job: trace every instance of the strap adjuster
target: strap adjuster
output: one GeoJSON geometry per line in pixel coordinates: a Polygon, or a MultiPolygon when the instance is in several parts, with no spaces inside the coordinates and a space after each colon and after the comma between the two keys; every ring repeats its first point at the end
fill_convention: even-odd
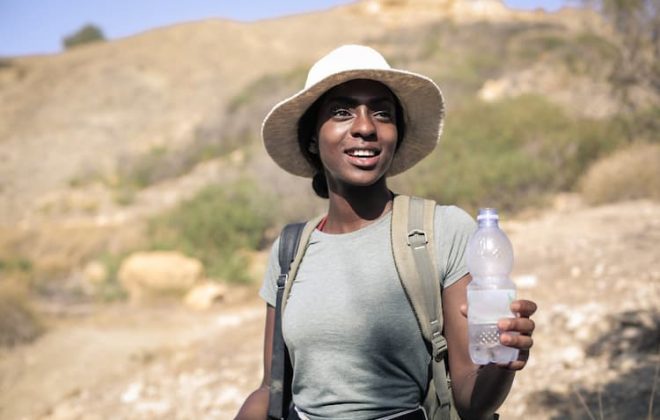
{"type": "Polygon", "coordinates": [[[436,362],[440,362],[443,358],[448,349],[446,339],[440,334],[433,336],[432,343],[433,358],[436,362]]]}
{"type": "Polygon", "coordinates": [[[287,273],[283,273],[285,274],[280,274],[277,279],[277,284],[278,288],[283,288],[288,280],[289,274],[287,273]]]}
{"type": "Polygon", "coordinates": [[[418,248],[426,246],[428,244],[428,240],[425,231],[418,229],[414,229],[409,232],[407,238],[407,242],[408,246],[412,246],[414,248],[418,248]]]}

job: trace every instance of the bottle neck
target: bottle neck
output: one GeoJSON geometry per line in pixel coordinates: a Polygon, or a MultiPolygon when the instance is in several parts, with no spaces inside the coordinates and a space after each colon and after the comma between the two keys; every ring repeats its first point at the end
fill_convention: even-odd
{"type": "Polygon", "coordinates": [[[481,227],[498,227],[498,222],[499,218],[497,210],[493,208],[480,208],[477,218],[478,225],[481,229],[481,227]]]}
{"type": "Polygon", "coordinates": [[[486,227],[499,227],[498,221],[497,219],[489,218],[483,218],[485,219],[480,219],[478,222],[478,226],[479,228],[486,227]]]}

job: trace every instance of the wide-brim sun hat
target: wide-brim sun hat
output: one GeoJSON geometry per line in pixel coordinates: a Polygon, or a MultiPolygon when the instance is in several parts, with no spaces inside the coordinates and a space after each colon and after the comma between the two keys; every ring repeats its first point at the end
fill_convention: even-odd
{"type": "Polygon", "coordinates": [[[276,163],[287,172],[304,177],[313,177],[317,170],[302,153],[298,138],[298,122],[308,108],[327,91],[347,81],[358,79],[366,79],[378,81],[387,86],[398,99],[403,109],[405,125],[405,132],[400,145],[395,154],[387,175],[391,176],[401,173],[415,165],[434,150],[440,138],[444,117],[444,100],[439,87],[429,78],[419,74],[403,70],[391,68],[383,56],[372,48],[359,45],[344,45],[332,51],[320,59],[311,67],[303,90],[275,105],[263,121],[262,130],[262,138],[267,152],[276,163]]]}

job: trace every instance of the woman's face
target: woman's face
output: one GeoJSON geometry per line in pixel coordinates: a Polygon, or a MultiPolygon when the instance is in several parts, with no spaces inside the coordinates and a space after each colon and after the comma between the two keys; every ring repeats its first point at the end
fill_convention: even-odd
{"type": "Polygon", "coordinates": [[[363,187],[372,185],[381,179],[389,169],[396,149],[397,138],[396,111],[395,98],[389,89],[381,83],[370,80],[352,80],[336,87],[327,92],[320,103],[317,126],[319,152],[330,187],[353,186],[363,187]]]}

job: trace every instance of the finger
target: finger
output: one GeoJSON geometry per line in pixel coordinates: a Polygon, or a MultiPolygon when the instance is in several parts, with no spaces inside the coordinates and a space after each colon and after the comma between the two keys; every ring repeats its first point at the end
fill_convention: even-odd
{"type": "Polygon", "coordinates": [[[512,362],[505,364],[498,364],[499,367],[509,370],[515,371],[520,370],[524,368],[528,360],[529,356],[529,351],[525,350],[521,350],[519,353],[518,359],[512,362]]]}
{"type": "Polygon", "coordinates": [[[532,347],[534,343],[532,337],[526,335],[507,333],[502,333],[500,336],[500,342],[504,345],[508,347],[516,348],[520,350],[528,350],[532,347]]]}
{"type": "Polygon", "coordinates": [[[535,323],[532,319],[526,318],[508,318],[502,319],[498,321],[498,327],[501,331],[505,331],[516,332],[525,335],[531,336],[531,335],[535,329],[535,323]]]}
{"type": "Polygon", "coordinates": [[[522,317],[529,317],[535,313],[537,309],[537,306],[535,302],[528,300],[517,300],[511,303],[510,307],[513,312],[518,314],[522,317]]]}

